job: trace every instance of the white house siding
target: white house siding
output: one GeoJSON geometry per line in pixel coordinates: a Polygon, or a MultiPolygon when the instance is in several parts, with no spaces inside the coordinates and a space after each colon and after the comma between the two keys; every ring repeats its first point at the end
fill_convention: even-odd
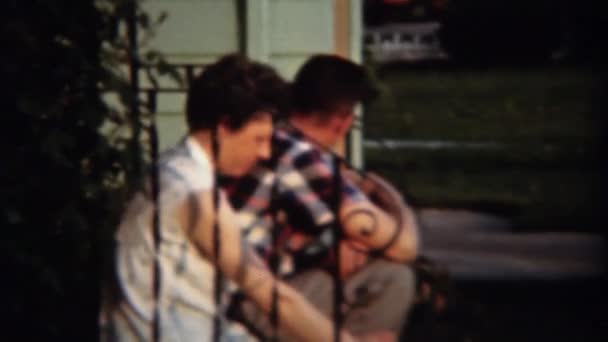
{"type": "MultiPolygon", "coordinates": [[[[291,79],[302,63],[313,53],[336,53],[335,32],[337,3],[346,4],[350,11],[347,15],[350,19],[346,24],[350,26],[345,31],[351,36],[339,38],[348,40],[350,51],[336,51],[360,62],[361,0],[243,0],[245,22],[243,26],[245,37],[239,37],[239,19],[238,10],[239,0],[147,0],[141,3],[152,19],[165,10],[169,15],[148,46],[162,52],[171,63],[184,64],[204,64],[212,62],[224,54],[238,51],[242,44],[247,55],[253,59],[271,64],[287,79],[291,79]]],[[[183,113],[185,94],[162,93],[158,95],[158,122],[161,148],[168,147],[177,141],[186,131],[183,113]]],[[[175,86],[168,78],[160,81],[161,86],[175,86]]],[[[149,86],[144,80],[142,76],[142,86],[149,86]]]]}

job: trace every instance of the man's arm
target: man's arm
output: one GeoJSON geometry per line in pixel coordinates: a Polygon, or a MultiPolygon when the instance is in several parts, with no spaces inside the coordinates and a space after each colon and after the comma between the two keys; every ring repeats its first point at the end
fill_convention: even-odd
{"type": "MultiPolygon", "coordinates": [[[[286,176],[281,178],[283,191],[289,192],[289,196],[283,196],[290,202],[281,204],[289,208],[288,215],[293,221],[309,231],[318,231],[320,221],[333,216],[330,208],[336,191],[341,193],[342,201],[339,215],[344,234],[348,240],[348,246],[354,245],[363,246],[358,250],[379,250],[385,257],[397,261],[414,261],[418,251],[418,229],[414,214],[394,188],[374,174],[370,174],[363,180],[355,172],[343,170],[341,184],[336,184],[333,174],[334,170],[318,149],[303,150],[290,160],[291,168],[301,176],[291,179],[286,176]],[[377,197],[378,206],[362,193],[369,192],[377,197]]],[[[347,264],[351,255],[359,254],[343,253],[345,257],[340,259],[342,264],[347,264]]]]}
{"type": "MultiPolygon", "coordinates": [[[[343,201],[340,211],[341,223],[347,237],[371,250],[379,250],[385,257],[398,261],[413,261],[418,253],[419,244],[418,227],[414,213],[410,207],[405,203],[400,195],[391,185],[375,174],[369,174],[366,179],[358,182],[363,191],[368,193],[377,200],[378,205],[369,200],[352,201],[347,198],[343,201]]],[[[350,178],[354,175],[346,173],[350,178]]]]}
{"type": "MultiPolygon", "coordinates": [[[[241,232],[237,225],[237,218],[225,198],[221,197],[219,209],[220,239],[221,250],[219,260],[213,260],[213,225],[216,214],[213,209],[211,192],[204,192],[184,203],[183,212],[184,224],[191,239],[198,248],[202,255],[216,264],[225,275],[237,283],[248,297],[252,299],[265,313],[271,313],[273,290],[276,286],[278,297],[278,308],[280,327],[299,340],[306,341],[330,341],[333,337],[333,324],[312,306],[298,292],[281,281],[277,281],[252,248],[241,236],[241,232]]],[[[351,341],[352,337],[347,333],[342,333],[342,341],[351,341]]]]}

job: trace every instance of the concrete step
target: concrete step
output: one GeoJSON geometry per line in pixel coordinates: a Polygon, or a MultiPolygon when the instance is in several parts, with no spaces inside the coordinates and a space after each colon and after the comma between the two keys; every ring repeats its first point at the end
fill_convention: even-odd
{"type": "Polygon", "coordinates": [[[444,210],[429,209],[419,211],[419,217],[422,224],[422,254],[445,266],[453,277],[467,279],[558,279],[599,276],[606,270],[606,240],[602,236],[591,234],[556,232],[532,233],[513,233],[510,224],[506,219],[486,214],[456,210],[444,210]]]}

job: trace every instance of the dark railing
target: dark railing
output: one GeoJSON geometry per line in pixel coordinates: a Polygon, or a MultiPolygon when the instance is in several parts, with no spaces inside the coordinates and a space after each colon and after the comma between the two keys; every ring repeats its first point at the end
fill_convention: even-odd
{"type": "MultiPolygon", "coordinates": [[[[185,76],[183,85],[178,85],[174,87],[154,87],[156,86],[141,87],[139,90],[140,93],[146,93],[146,103],[150,113],[156,113],[158,101],[157,100],[159,93],[187,93],[188,90],[196,74],[201,72],[208,64],[197,64],[176,63],[168,65],[177,70],[178,73],[185,76]]],[[[154,65],[143,65],[141,69],[154,68],[154,65]]]]}

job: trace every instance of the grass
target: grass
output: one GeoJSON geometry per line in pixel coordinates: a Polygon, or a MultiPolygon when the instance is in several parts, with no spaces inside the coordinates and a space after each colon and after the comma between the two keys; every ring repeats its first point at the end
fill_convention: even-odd
{"type": "Polygon", "coordinates": [[[369,139],[447,140],[452,141],[497,143],[501,148],[487,149],[380,149],[366,148],[366,167],[386,176],[419,205],[446,207],[470,207],[494,211],[510,216],[521,230],[557,230],[592,231],[600,228],[594,224],[603,206],[602,153],[603,123],[598,107],[602,101],[599,82],[591,70],[581,68],[551,67],[518,69],[458,70],[416,69],[390,66],[377,73],[384,92],[378,101],[366,109],[365,136],[369,139]]]}

